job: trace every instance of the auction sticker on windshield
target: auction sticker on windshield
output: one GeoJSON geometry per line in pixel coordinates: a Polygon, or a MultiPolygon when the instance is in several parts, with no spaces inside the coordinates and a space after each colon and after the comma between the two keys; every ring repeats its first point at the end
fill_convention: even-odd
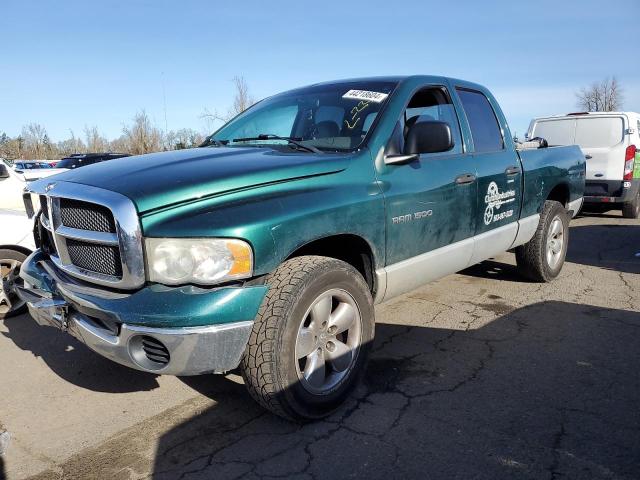
{"type": "Polygon", "coordinates": [[[353,99],[370,101],[376,103],[380,103],[384,101],[388,96],[388,94],[378,92],[362,90],[350,90],[341,97],[347,99],[353,99]]]}

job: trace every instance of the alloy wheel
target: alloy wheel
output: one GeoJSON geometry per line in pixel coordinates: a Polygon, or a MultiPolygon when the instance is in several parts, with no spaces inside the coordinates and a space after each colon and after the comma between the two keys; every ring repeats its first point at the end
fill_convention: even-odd
{"type": "Polygon", "coordinates": [[[350,373],[356,361],[361,344],[362,330],[362,317],[357,304],[349,293],[340,289],[332,289],[321,294],[314,300],[302,319],[296,338],[295,354],[298,377],[305,390],[315,394],[327,394],[350,373]]]}
{"type": "Polygon", "coordinates": [[[551,269],[555,269],[561,261],[564,248],[564,228],[562,220],[559,216],[555,216],[550,224],[547,237],[547,246],[546,257],[548,265],[551,269]]]}

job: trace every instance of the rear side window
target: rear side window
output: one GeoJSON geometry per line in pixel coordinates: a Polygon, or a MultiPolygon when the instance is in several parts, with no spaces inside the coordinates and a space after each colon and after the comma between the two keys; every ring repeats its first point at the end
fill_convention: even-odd
{"type": "Polygon", "coordinates": [[[536,123],[531,134],[531,138],[540,137],[546,139],[550,146],[575,145],[575,133],[576,119],[556,119],[550,120],[540,121],[536,123]]]}
{"type": "Polygon", "coordinates": [[[618,144],[624,139],[624,125],[622,117],[605,117],[603,118],[583,118],[577,119],[575,141],[576,144],[584,148],[607,148],[618,144]]]}
{"type": "Polygon", "coordinates": [[[468,120],[471,132],[475,150],[478,153],[498,151],[504,149],[504,143],[500,127],[494,111],[487,98],[480,92],[463,89],[456,89],[460,98],[468,120]]]}

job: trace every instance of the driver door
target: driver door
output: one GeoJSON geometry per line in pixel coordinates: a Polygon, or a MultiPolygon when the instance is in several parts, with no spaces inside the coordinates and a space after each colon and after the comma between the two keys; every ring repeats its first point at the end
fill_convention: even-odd
{"type": "Polygon", "coordinates": [[[475,212],[477,200],[476,168],[473,157],[465,153],[457,114],[448,91],[444,86],[432,86],[419,90],[410,101],[387,147],[387,154],[399,153],[403,151],[407,133],[413,124],[426,120],[435,120],[447,122],[451,129],[454,145],[448,152],[421,154],[418,159],[403,165],[385,165],[383,171],[379,172],[379,180],[383,182],[386,210],[386,221],[387,297],[394,296],[449,273],[465,268],[471,258],[476,224],[475,212]]]}

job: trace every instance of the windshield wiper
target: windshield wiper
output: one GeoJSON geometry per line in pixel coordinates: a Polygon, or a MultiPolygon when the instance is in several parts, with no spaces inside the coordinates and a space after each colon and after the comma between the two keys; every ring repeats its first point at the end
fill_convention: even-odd
{"type": "Polygon", "coordinates": [[[218,147],[223,146],[228,144],[230,142],[227,140],[218,140],[214,138],[212,137],[214,136],[210,136],[206,138],[205,138],[204,142],[198,146],[201,147],[214,146],[218,147]]]}
{"type": "Polygon", "coordinates": [[[323,153],[322,151],[315,147],[309,145],[305,145],[299,142],[303,139],[300,138],[280,136],[272,134],[259,134],[258,136],[254,137],[237,138],[232,140],[232,142],[240,142],[262,140],[282,140],[286,141],[291,145],[293,145],[303,150],[314,153],[323,153]]]}

